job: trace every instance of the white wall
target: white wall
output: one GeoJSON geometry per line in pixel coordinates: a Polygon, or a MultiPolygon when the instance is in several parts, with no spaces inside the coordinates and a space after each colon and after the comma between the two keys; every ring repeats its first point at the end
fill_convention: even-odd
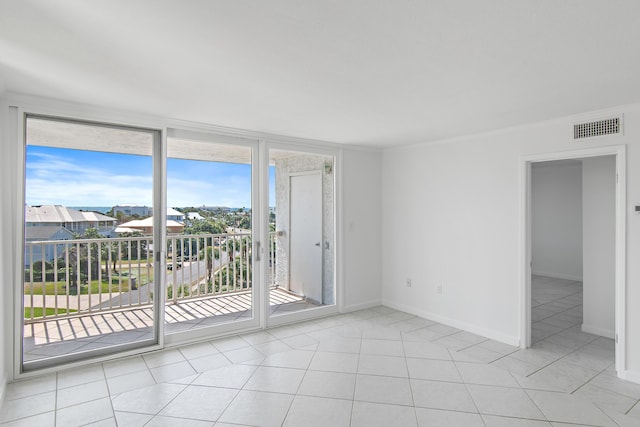
{"type": "MultiPolygon", "coordinates": [[[[435,143],[388,150],[383,153],[383,302],[388,305],[446,321],[506,342],[518,343],[520,339],[520,286],[522,274],[519,255],[523,247],[521,205],[523,196],[521,189],[523,158],[528,156],[626,143],[627,152],[627,307],[640,307],[640,287],[634,285],[640,280],[640,215],[631,214],[632,203],[640,201],[640,103],[617,108],[625,114],[625,136],[594,138],[577,142],[572,142],[572,124],[585,117],[573,117],[522,127],[435,143]],[[413,277],[413,287],[405,287],[405,277],[413,277]],[[437,295],[436,284],[443,284],[443,294],[437,295]]],[[[626,318],[627,366],[630,375],[640,381],[640,311],[628,309],[626,318]]],[[[597,118],[612,113],[610,112],[593,113],[597,118]]]]}
{"type": "Polygon", "coordinates": [[[532,251],[532,270],[533,274],[557,278],[581,281],[583,268],[582,249],[582,175],[581,162],[577,160],[572,162],[557,161],[534,163],[532,167],[531,185],[532,251]]]}
{"type": "Polygon", "coordinates": [[[584,230],[583,241],[584,272],[583,287],[584,296],[582,329],[586,332],[613,338],[615,329],[615,159],[612,155],[583,159],[583,226],[584,230]]]}
{"type": "Polygon", "coordinates": [[[381,152],[344,149],[343,154],[343,186],[342,190],[344,243],[344,293],[343,308],[347,311],[381,304],[382,275],[381,202],[381,152]]]}
{"type": "Polygon", "coordinates": [[[505,139],[484,138],[463,140],[455,143],[416,146],[385,151],[383,157],[383,302],[388,305],[512,344],[517,342],[518,328],[518,225],[518,158],[519,144],[505,139]],[[412,278],[412,287],[406,287],[406,278],[412,278]],[[437,285],[442,285],[443,294],[437,294],[437,285]]]}

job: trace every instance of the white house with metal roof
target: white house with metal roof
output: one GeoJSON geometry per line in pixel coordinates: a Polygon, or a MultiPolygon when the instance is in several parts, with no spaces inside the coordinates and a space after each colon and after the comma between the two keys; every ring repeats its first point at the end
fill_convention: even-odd
{"type": "MultiPolygon", "coordinates": [[[[149,217],[141,220],[134,220],[121,224],[115,229],[115,233],[122,234],[124,233],[139,232],[145,235],[153,235],[153,217],[149,217]]],[[[176,221],[168,218],[166,221],[167,232],[171,234],[178,234],[183,232],[185,227],[184,223],[176,221]]]]}
{"type": "Polygon", "coordinates": [[[185,219],[185,214],[173,208],[169,207],[168,209],[167,207],[167,220],[170,220],[178,222],[184,223],[185,219]]]}
{"type": "MultiPolygon", "coordinates": [[[[83,235],[88,228],[95,228],[101,236],[112,237],[116,223],[116,219],[99,213],[87,211],[80,211],[59,205],[44,205],[40,206],[26,206],[25,242],[40,242],[56,240],[71,240],[77,235],[83,235]]],[[[50,261],[62,255],[62,245],[43,244],[30,246],[29,253],[25,253],[25,260],[36,261],[50,261]]]]}
{"type": "Polygon", "coordinates": [[[117,221],[116,219],[93,211],[80,211],[59,205],[42,205],[40,206],[26,206],[25,212],[26,222],[25,232],[27,240],[47,240],[52,236],[45,236],[43,233],[47,230],[52,232],[61,226],[73,234],[84,234],[87,229],[92,228],[96,229],[98,233],[104,236],[111,236],[117,221]]]}

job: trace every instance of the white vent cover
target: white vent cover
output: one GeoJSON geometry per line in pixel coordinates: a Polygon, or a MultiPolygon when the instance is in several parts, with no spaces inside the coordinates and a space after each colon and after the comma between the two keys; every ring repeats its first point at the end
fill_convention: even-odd
{"type": "Polygon", "coordinates": [[[593,137],[609,135],[618,135],[622,133],[622,121],[620,116],[611,118],[588,122],[577,124],[574,125],[574,132],[573,139],[576,140],[593,137]]]}

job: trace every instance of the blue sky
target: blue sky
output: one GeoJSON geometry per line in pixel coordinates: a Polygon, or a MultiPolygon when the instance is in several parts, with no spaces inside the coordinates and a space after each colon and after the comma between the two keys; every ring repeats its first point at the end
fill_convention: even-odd
{"type": "MultiPolygon", "coordinates": [[[[124,203],[152,206],[152,162],[150,157],[28,145],[26,163],[26,201],[27,205],[58,204],[69,206],[112,206],[124,203]]],[[[172,207],[203,206],[250,207],[251,169],[249,165],[174,159],[167,159],[167,189],[168,205],[172,207]]],[[[275,170],[270,167],[270,205],[274,204],[274,186],[275,170]]]]}

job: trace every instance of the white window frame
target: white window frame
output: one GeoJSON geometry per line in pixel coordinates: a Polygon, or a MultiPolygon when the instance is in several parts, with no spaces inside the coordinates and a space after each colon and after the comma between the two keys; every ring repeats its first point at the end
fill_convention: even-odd
{"type": "MultiPolygon", "coordinates": [[[[164,333],[164,310],[158,310],[158,344],[151,346],[72,362],[63,366],[67,368],[111,360],[204,339],[212,339],[227,335],[263,329],[287,323],[293,323],[342,312],[344,299],[343,274],[342,148],[337,144],[327,142],[288,137],[172,119],[33,96],[9,93],[0,99],[0,114],[5,130],[3,153],[8,159],[2,164],[11,166],[5,175],[11,177],[7,187],[14,189],[8,198],[13,209],[7,215],[13,252],[11,279],[12,285],[8,291],[12,314],[11,332],[13,339],[13,380],[60,371],[61,365],[48,367],[28,372],[22,372],[22,316],[20,312],[22,293],[17,291],[17,284],[22,284],[21,263],[24,231],[23,207],[25,202],[24,191],[24,118],[26,114],[57,117],[65,119],[160,130],[159,152],[154,158],[154,179],[160,182],[154,195],[161,212],[166,211],[166,151],[167,135],[175,133],[206,136],[217,142],[226,137],[254,140],[256,157],[252,179],[253,195],[252,224],[256,224],[259,230],[259,242],[268,242],[268,149],[279,149],[334,156],[334,219],[335,259],[334,277],[336,301],[334,305],[271,318],[268,317],[268,292],[265,292],[267,280],[267,263],[262,262],[257,264],[253,274],[259,275],[259,284],[254,291],[254,322],[241,329],[234,326],[218,328],[213,336],[208,328],[189,334],[173,337],[164,333]]],[[[158,232],[162,234],[159,241],[164,241],[166,233],[163,220],[158,232]]],[[[164,306],[164,295],[158,300],[159,305],[164,306]]]]}

